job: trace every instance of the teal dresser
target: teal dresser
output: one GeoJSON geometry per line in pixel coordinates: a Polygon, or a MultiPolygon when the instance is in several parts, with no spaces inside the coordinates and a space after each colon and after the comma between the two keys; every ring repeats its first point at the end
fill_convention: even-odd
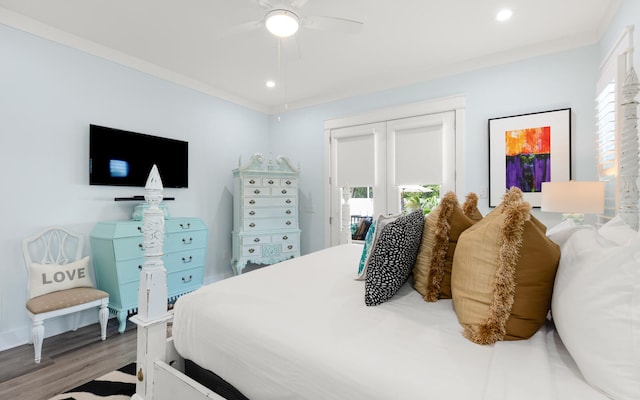
{"type": "Polygon", "coordinates": [[[300,256],[300,231],[298,221],[298,181],[299,173],[285,157],[280,156],[273,160],[265,160],[261,154],[257,153],[252,156],[248,165],[234,170],[234,193],[232,251],[232,264],[237,274],[241,274],[247,263],[262,264],[273,264],[291,258],[300,256]]]}
{"type": "MultiPolygon", "coordinates": [[[[109,293],[109,309],[117,315],[120,333],[124,332],[128,313],[137,312],[139,277],[144,261],[144,252],[143,221],[130,220],[99,222],[93,229],[90,237],[91,249],[98,288],[109,293]]],[[[208,231],[203,221],[196,218],[171,218],[165,220],[164,265],[167,271],[168,301],[171,302],[181,295],[197,289],[202,285],[203,279],[208,231]]]]}

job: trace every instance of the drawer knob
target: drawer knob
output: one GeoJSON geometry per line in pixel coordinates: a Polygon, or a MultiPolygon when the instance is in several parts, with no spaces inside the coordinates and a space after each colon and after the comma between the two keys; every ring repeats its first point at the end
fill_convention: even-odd
{"type": "Polygon", "coordinates": [[[287,239],[288,241],[288,235],[287,237],[286,235],[281,238],[286,241],[287,239]]]}
{"type": "Polygon", "coordinates": [[[180,226],[183,229],[190,229],[190,223],[185,224],[187,225],[181,223],[180,226]]]}
{"type": "Polygon", "coordinates": [[[282,194],[286,194],[287,192],[286,188],[285,190],[284,188],[281,192],[282,194]]]}
{"type": "Polygon", "coordinates": [[[143,266],[142,265],[138,265],[138,269],[141,270],[142,270],[143,266]]]}
{"type": "Polygon", "coordinates": [[[290,221],[286,221],[286,225],[290,225],[293,223],[290,221]]]}
{"type": "Polygon", "coordinates": [[[249,182],[251,184],[255,184],[255,180],[254,179],[250,179],[249,182]]]}
{"type": "Polygon", "coordinates": [[[255,199],[254,201],[253,199],[248,202],[252,205],[256,204],[255,203],[255,199]]]}
{"type": "Polygon", "coordinates": [[[293,247],[293,245],[288,245],[287,247],[290,251],[293,247]]]}
{"type": "Polygon", "coordinates": [[[191,244],[193,242],[193,238],[191,236],[189,239],[183,238],[182,240],[183,244],[191,244]]]}
{"type": "Polygon", "coordinates": [[[268,182],[269,184],[273,184],[275,182],[273,180],[269,180],[268,182]]]}
{"type": "Polygon", "coordinates": [[[289,180],[288,179],[285,183],[288,185],[291,185],[292,182],[289,180]]]}
{"type": "Polygon", "coordinates": [[[144,245],[143,243],[139,243],[138,246],[140,250],[144,251],[144,245]]]}
{"type": "Polygon", "coordinates": [[[255,227],[255,223],[250,223],[249,226],[250,227],[252,228],[255,227]]]}
{"type": "Polygon", "coordinates": [[[188,278],[182,277],[183,284],[184,283],[188,283],[192,281],[192,275],[188,275],[190,276],[188,278]]]}
{"type": "Polygon", "coordinates": [[[286,210],[285,214],[286,212],[286,214],[290,214],[293,212],[290,210],[286,210]]]}
{"type": "Polygon", "coordinates": [[[247,251],[250,253],[254,253],[255,251],[255,249],[253,248],[251,248],[247,251]]]}
{"type": "Polygon", "coordinates": [[[143,233],[143,227],[141,226],[137,226],[137,230],[141,233],[143,233]]]}
{"type": "Polygon", "coordinates": [[[256,243],[260,242],[260,238],[255,238],[254,241],[256,243]]]}
{"type": "Polygon", "coordinates": [[[249,212],[249,215],[253,216],[254,214],[255,216],[255,210],[254,212],[253,210],[249,212]]]}
{"type": "Polygon", "coordinates": [[[289,199],[288,198],[285,202],[287,203],[285,204],[291,204],[292,201],[289,199]]]}
{"type": "Polygon", "coordinates": [[[260,190],[259,189],[255,189],[257,190],[254,190],[255,195],[256,194],[260,194],[260,190]]]}
{"type": "Polygon", "coordinates": [[[182,262],[185,263],[189,263],[191,262],[193,257],[191,256],[187,257],[189,258],[183,257],[182,258],[182,262]]]}

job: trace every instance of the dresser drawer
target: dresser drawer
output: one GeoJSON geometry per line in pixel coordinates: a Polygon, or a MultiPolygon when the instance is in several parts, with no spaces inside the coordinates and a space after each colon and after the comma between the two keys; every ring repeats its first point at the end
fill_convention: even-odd
{"type": "Polygon", "coordinates": [[[261,187],[249,188],[246,189],[245,193],[246,196],[255,197],[268,197],[272,195],[272,189],[267,187],[265,187],[259,186],[261,187]]]}
{"type": "Polygon", "coordinates": [[[164,241],[164,253],[167,253],[202,248],[206,247],[207,237],[206,231],[197,231],[193,232],[183,232],[166,234],[164,241]]]}
{"type": "Polygon", "coordinates": [[[272,235],[272,239],[271,237],[272,242],[293,243],[298,243],[299,232],[285,232],[281,234],[276,234],[272,235]]]}
{"type": "Polygon", "coordinates": [[[274,196],[290,196],[295,193],[295,192],[298,189],[294,188],[288,187],[283,187],[281,188],[273,188],[272,192],[274,196]]]}
{"type": "Polygon", "coordinates": [[[242,256],[245,257],[250,257],[254,256],[258,257],[262,257],[262,244],[256,244],[252,245],[243,245],[242,248],[242,256]]]}
{"type": "Polygon", "coordinates": [[[257,235],[255,236],[243,236],[241,239],[241,243],[244,245],[256,245],[264,243],[269,243],[273,240],[271,235],[257,235]]]}
{"type": "Polygon", "coordinates": [[[280,179],[274,178],[263,178],[262,181],[262,186],[269,187],[276,187],[280,186],[280,179]]]}
{"type": "Polygon", "coordinates": [[[290,218],[276,218],[254,219],[245,219],[243,223],[243,229],[248,232],[266,230],[282,229],[286,229],[297,228],[297,216],[293,216],[290,218]]]}
{"type": "Polygon", "coordinates": [[[243,199],[244,207],[259,207],[296,206],[297,204],[296,198],[292,196],[285,197],[259,198],[251,197],[247,197],[243,199]]]}
{"type": "Polygon", "coordinates": [[[173,296],[195,290],[202,285],[204,271],[202,267],[198,267],[170,273],[167,274],[168,296],[173,296]]]}
{"type": "Polygon", "coordinates": [[[285,187],[297,187],[297,179],[287,178],[285,178],[280,180],[280,186],[285,187]]]}
{"type": "Polygon", "coordinates": [[[246,176],[242,178],[242,185],[246,187],[251,187],[262,186],[263,182],[263,178],[262,177],[254,176],[246,176]]]}
{"type": "Polygon", "coordinates": [[[196,267],[203,267],[205,262],[205,254],[200,248],[195,250],[189,250],[165,254],[163,258],[163,261],[168,273],[196,267]]]}
{"type": "Polygon", "coordinates": [[[143,225],[144,227],[143,221],[127,221],[129,222],[119,223],[115,226],[113,237],[118,238],[142,236],[143,234],[143,225]]]}
{"type": "Polygon", "coordinates": [[[288,217],[297,215],[297,209],[294,207],[283,207],[259,208],[256,207],[252,208],[244,208],[244,218],[250,218],[255,217],[259,218],[288,217]]]}
{"type": "Polygon", "coordinates": [[[144,239],[142,235],[140,235],[136,237],[129,237],[119,238],[113,239],[113,247],[115,255],[115,260],[123,260],[144,257],[144,239]]]}
{"type": "Polygon", "coordinates": [[[118,283],[122,284],[130,282],[135,282],[139,281],[140,276],[140,272],[144,264],[144,257],[139,258],[121,261],[116,264],[118,283]]]}
{"type": "Polygon", "coordinates": [[[181,232],[187,232],[207,230],[202,220],[194,218],[176,218],[174,219],[165,220],[165,231],[168,235],[170,233],[181,232]]]}
{"type": "Polygon", "coordinates": [[[283,241],[282,246],[282,252],[285,253],[292,253],[297,252],[299,251],[298,244],[296,243],[290,242],[284,243],[283,241]]]}

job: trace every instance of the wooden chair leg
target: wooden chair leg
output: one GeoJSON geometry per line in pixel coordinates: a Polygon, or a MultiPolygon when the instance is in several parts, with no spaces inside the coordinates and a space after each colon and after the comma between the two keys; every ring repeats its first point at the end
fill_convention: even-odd
{"type": "Polygon", "coordinates": [[[108,304],[102,304],[100,305],[99,314],[99,319],[101,330],[101,340],[105,340],[106,338],[106,332],[108,319],[109,311],[107,305],[108,304]]]}
{"type": "Polygon", "coordinates": [[[43,321],[34,321],[32,331],[32,338],[34,347],[35,355],[35,363],[40,363],[41,359],[41,355],[42,345],[44,337],[44,326],[43,321]]]}

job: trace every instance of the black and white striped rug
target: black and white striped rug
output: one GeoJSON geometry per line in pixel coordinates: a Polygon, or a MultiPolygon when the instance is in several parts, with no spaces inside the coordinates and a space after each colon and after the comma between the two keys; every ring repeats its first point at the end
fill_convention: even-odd
{"type": "Polygon", "coordinates": [[[131,396],[135,393],[135,363],[130,364],[115,371],[113,371],[83,385],[77,387],[69,391],[55,396],[48,400],[96,400],[100,399],[115,400],[129,400],[131,396]]]}

